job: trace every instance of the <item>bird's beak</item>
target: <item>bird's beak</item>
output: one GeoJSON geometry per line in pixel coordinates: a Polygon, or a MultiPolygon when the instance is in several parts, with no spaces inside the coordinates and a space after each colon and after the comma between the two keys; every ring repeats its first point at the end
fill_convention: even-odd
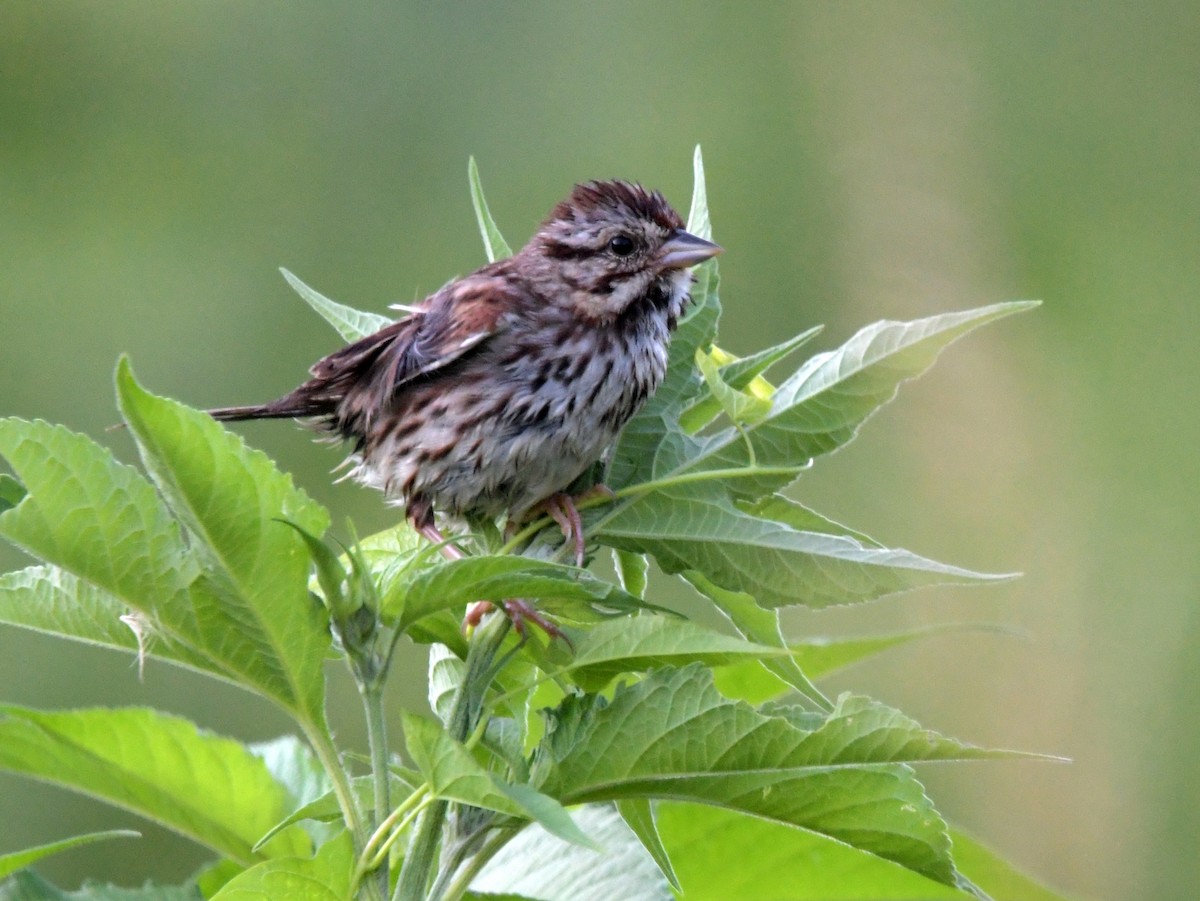
{"type": "Polygon", "coordinates": [[[698,237],[682,229],[676,229],[661,249],[660,263],[665,268],[687,268],[705,261],[723,252],[723,247],[698,237]]]}

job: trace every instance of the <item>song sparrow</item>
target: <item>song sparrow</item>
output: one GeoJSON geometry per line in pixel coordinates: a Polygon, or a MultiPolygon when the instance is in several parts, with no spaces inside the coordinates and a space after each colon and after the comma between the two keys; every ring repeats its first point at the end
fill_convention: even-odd
{"type": "Polygon", "coordinates": [[[421,302],[411,315],[320,360],[311,369],[312,378],[288,394],[265,405],[210,410],[220,420],[314,417],[322,427],[354,442],[352,476],[402,504],[413,525],[431,538],[439,537],[433,514],[521,518],[544,503],[583,548],[576,512],[559,494],[595,462],[665,376],[669,337],[687,303],[692,266],[722,251],[720,247],[684,231],[682,220],[661,194],[624,181],[597,181],[577,186],[551,213],[521,252],[451,282],[421,302]]]}

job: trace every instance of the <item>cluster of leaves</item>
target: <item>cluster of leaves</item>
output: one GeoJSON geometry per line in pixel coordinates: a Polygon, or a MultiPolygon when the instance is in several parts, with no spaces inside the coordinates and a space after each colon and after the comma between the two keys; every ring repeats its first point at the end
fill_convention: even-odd
{"type": "MultiPolygon", "coordinates": [[[[881,322],[864,329],[837,350],[812,357],[775,388],[763,374],[815,335],[816,330],[740,360],[714,345],[720,311],[716,262],[698,267],[693,306],[673,339],[667,381],[624,432],[602,474],[613,495],[584,504],[588,540],[612,549],[620,585],[561,561],[567,552],[552,521],[537,521],[506,541],[490,522],[459,538],[467,557],[447,562],[403,525],[344,547],[325,537],[331,517],[267,459],[201,412],[145,391],[124,359],[115,374],[119,407],[140,454],[145,475],[87,437],[44,422],[0,419],[0,452],[16,476],[0,475],[0,535],[44,562],[0,577],[0,621],[164,661],[247,688],[289,713],[302,736],[251,747],[150,709],[0,710],[0,768],[98,796],[210,847],[217,859],[185,886],[127,891],[94,886],[63,894],[23,868],[48,853],[117,834],[88,835],[0,858],[0,898],[454,898],[502,895],[507,898],[966,897],[980,882],[999,895],[1053,898],[942,820],[910,765],[1003,756],[926,730],[898,711],[861,695],[828,700],[813,683],[837,668],[915,636],[786,642],[778,624],[782,607],[859,603],[918,586],[994,579],[879,544],[779,494],[819,457],[849,442],[865,420],[961,334],[1031,305],[1011,303],[905,323],[881,322]],[[438,721],[402,714],[407,766],[386,747],[380,695],[397,641],[403,634],[430,645],[429,697],[438,721]],[[346,659],[362,691],[372,746],[368,768],[338,749],[325,721],[323,661],[334,653],[346,659]],[[571,641],[519,640],[504,617],[490,617],[469,639],[459,630],[464,604],[513,597],[530,598],[562,625],[571,641]],[[650,558],[709,598],[738,634],[715,631],[665,611],[645,598],[650,558]]],[[[387,320],[337,304],[285,273],[291,285],[349,341],[376,329],[387,320]]],[[[510,253],[489,214],[472,161],[471,189],[489,259],[510,253]]],[[[689,229],[711,236],[699,150],[689,229]]]]}

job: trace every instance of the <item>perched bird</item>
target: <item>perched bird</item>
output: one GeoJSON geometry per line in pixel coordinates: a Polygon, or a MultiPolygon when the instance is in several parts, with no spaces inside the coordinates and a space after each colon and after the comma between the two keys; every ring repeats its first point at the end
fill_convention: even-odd
{"type": "Polygon", "coordinates": [[[686,232],[682,219],[661,194],[624,181],[596,181],[579,185],[555,207],[526,246],[513,256],[453,281],[419,303],[411,315],[325,357],[312,367],[310,379],[288,394],[264,405],[211,410],[216,419],[314,418],[319,426],[353,442],[351,476],[402,505],[412,525],[432,540],[442,541],[434,513],[456,518],[508,516],[514,522],[544,508],[561,524],[582,563],[583,539],[578,513],[563,490],[595,462],[665,377],[669,338],[689,300],[690,267],[721,252],[721,247],[686,232]]]}

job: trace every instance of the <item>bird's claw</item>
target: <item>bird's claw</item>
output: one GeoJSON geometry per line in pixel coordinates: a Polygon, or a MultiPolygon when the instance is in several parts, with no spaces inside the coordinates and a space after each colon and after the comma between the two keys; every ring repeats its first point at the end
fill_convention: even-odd
{"type": "MultiPolygon", "coordinates": [[[[522,640],[528,639],[528,630],[527,623],[531,623],[542,631],[552,640],[560,638],[571,646],[570,638],[552,621],[540,614],[530,602],[519,598],[502,601],[502,607],[522,640]]],[[[464,631],[478,626],[485,615],[497,609],[491,601],[479,601],[469,606],[463,622],[464,631]]]]}

